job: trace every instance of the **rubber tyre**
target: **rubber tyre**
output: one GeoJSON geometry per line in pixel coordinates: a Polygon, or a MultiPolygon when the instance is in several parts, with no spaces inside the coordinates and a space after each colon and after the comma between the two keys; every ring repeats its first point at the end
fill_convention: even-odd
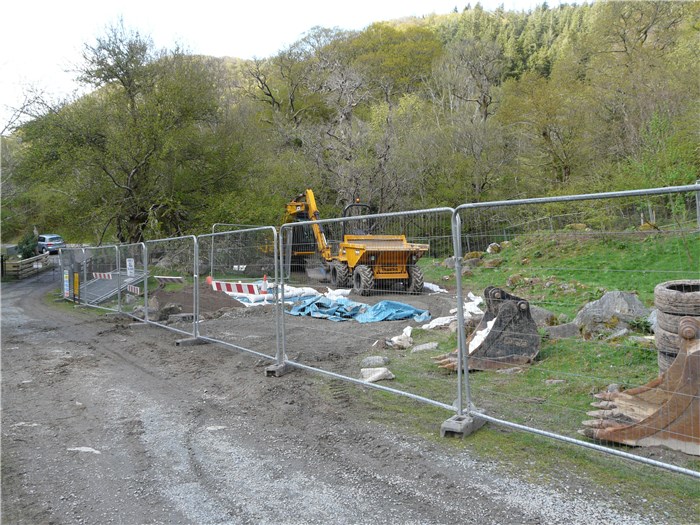
{"type": "Polygon", "coordinates": [[[420,294],[423,292],[424,284],[424,276],[422,271],[419,267],[415,266],[409,266],[407,270],[409,276],[406,289],[409,294],[420,294]]]}
{"type": "Polygon", "coordinates": [[[371,268],[365,265],[357,265],[354,270],[353,275],[353,292],[359,295],[364,296],[369,295],[374,287],[374,276],[371,268]]]}
{"type": "Polygon", "coordinates": [[[658,311],[668,314],[695,316],[700,316],[700,280],[678,280],[676,281],[670,281],[658,284],[654,290],[654,299],[655,305],[658,311]]]}
{"type": "Polygon", "coordinates": [[[347,263],[339,261],[333,261],[330,271],[331,275],[331,285],[337,288],[345,288],[349,287],[350,283],[350,271],[347,263]]]}
{"type": "Polygon", "coordinates": [[[666,372],[673,362],[677,356],[677,354],[668,354],[664,352],[658,352],[657,359],[658,368],[660,373],[666,372]]]}
{"type": "Polygon", "coordinates": [[[677,354],[680,348],[680,337],[676,334],[674,334],[665,330],[658,325],[655,334],[655,343],[658,351],[673,355],[677,354]]]}
{"type": "Polygon", "coordinates": [[[678,334],[680,320],[684,317],[692,317],[700,320],[700,316],[685,315],[677,314],[671,314],[659,311],[657,311],[657,326],[666,331],[673,334],[678,334]]]}

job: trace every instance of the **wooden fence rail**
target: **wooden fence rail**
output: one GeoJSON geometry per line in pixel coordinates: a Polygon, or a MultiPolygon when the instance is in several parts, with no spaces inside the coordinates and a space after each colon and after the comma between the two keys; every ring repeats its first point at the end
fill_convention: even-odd
{"type": "Polygon", "coordinates": [[[35,275],[52,267],[52,262],[48,253],[26,259],[14,260],[4,260],[5,269],[4,276],[19,279],[23,279],[35,275]]]}

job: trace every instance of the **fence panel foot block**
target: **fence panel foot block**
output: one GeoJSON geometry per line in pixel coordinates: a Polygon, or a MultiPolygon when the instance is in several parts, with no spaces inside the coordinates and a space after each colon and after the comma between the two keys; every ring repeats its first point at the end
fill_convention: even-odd
{"type": "Polygon", "coordinates": [[[485,420],[481,418],[464,415],[454,415],[442,423],[441,428],[441,437],[457,437],[462,438],[470,435],[485,424],[485,420]]]}
{"type": "Polygon", "coordinates": [[[280,377],[292,371],[292,367],[285,363],[280,364],[276,364],[269,366],[265,368],[265,375],[268,377],[280,377]]]}
{"type": "Polygon", "coordinates": [[[208,344],[208,342],[204,340],[197,338],[187,338],[185,339],[181,339],[176,341],[175,344],[177,346],[188,346],[201,345],[208,344]]]}

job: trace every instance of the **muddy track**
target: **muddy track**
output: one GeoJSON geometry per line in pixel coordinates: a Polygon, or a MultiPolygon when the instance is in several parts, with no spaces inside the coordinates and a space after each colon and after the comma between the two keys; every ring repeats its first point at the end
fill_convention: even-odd
{"type": "MultiPolygon", "coordinates": [[[[616,503],[585,491],[574,497],[556,486],[534,485],[504,474],[508,467],[470,457],[469,453],[370,423],[356,399],[354,386],[297,371],[280,378],[266,378],[261,360],[217,345],[183,347],[173,344],[182,337],[156,327],[129,328],[126,323],[80,311],[68,311],[44,304],[43,297],[60,283],[43,278],[2,286],[2,518],[7,524],[102,523],[402,523],[664,523],[663,517],[618,510],[616,503]]],[[[339,335],[334,366],[344,367],[342,356],[353,352],[345,336],[339,335]]],[[[290,320],[292,337],[303,337],[303,329],[290,320]]],[[[256,322],[247,311],[245,323],[256,322]]]]}

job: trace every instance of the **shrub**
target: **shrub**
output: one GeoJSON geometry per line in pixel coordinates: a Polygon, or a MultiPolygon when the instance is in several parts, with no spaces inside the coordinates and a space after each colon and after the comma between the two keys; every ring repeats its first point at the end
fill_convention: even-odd
{"type": "Polygon", "coordinates": [[[35,256],[36,254],[38,239],[34,234],[30,232],[25,235],[18,243],[18,250],[22,258],[29,258],[35,256]]]}

